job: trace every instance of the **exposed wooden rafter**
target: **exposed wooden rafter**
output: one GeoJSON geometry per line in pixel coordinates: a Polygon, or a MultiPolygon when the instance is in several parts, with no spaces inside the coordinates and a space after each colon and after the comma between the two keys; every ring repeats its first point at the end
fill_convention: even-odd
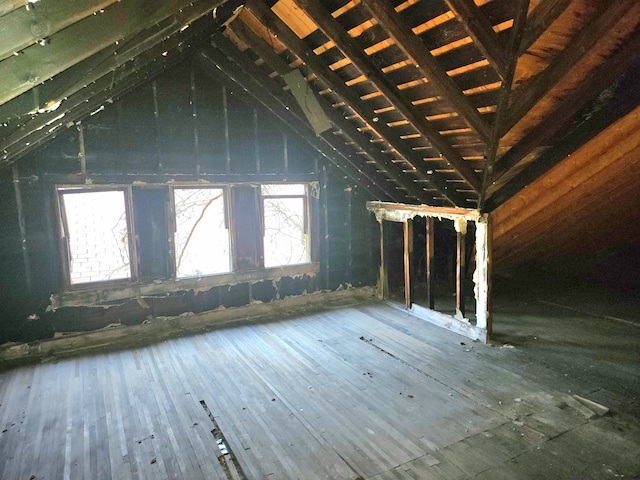
{"type": "MultiPolygon", "coordinates": [[[[36,44],[24,49],[18,56],[13,56],[0,62],[0,78],[4,79],[0,86],[0,103],[4,103],[98,52],[107,46],[121,41],[160,22],[182,8],[188,7],[191,3],[203,5],[202,11],[203,15],[222,3],[222,0],[201,0],[197,3],[186,0],[168,0],[160,3],[150,0],[141,0],[137,2],[118,2],[110,8],[89,17],[66,28],[40,44],[36,44]]],[[[176,25],[176,32],[184,25],[176,25]]]]}
{"type": "Polygon", "coordinates": [[[509,64],[509,59],[504,55],[503,48],[499,45],[496,35],[490,22],[478,6],[471,0],[446,0],[447,5],[462,21],[469,34],[473,39],[475,43],[498,73],[503,80],[506,78],[509,64]]]}
{"type": "Polygon", "coordinates": [[[507,132],[526,115],[526,113],[560,81],[592,47],[614,27],[620,18],[632,11],[638,12],[638,3],[634,0],[612,0],[601,15],[596,16],[593,20],[583,27],[579,34],[570,42],[565,50],[544,70],[528,84],[526,88],[520,88],[509,108],[509,114],[501,128],[501,132],[503,135],[507,132]]]}
{"type": "Polygon", "coordinates": [[[191,43],[188,38],[173,36],[138,56],[135,61],[124,65],[109,75],[104,76],[92,84],[75,92],[66,99],[62,111],[43,112],[34,117],[22,128],[14,132],[0,142],[0,164],[10,164],[23,155],[59,133],[79,120],[99,109],[107,100],[117,97],[129,91],[165,69],[183,59],[180,53],[188,49],[191,43]],[[172,55],[163,56],[162,52],[173,50],[172,55]]]}
{"type": "Polygon", "coordinates": [[[610,125],[640,105],[640,91],[637,87],[637,79],[640,75],[640,63],[636,63],[615,85],[609,93],[603,103],[596,98],[585,112],[583,117],[578,120],[565,135],[558,140],[553,147],[549,148],[488,198],[485,204],[485,210],[489,212],[494,210],[570,155],[610,125]]]}
{"type": "Polygon", "coordinates": [[[637,32],[619,51],[605,62],[582,83],[557,105],[555,109],[547,118],[545,122],[539,124],[531,130],[496,161],[492,181],[496,180],[538,147],[547,145],[554,135],[566,127],[567,122],[571,120],[584,106],[598,97],[602,90],[610,85],[628,70],[631,65],[640,61],[640,32],[637,32]]]}
{"type": "MultiPolygon", "coordinates": [[[[441,67],[436,59],[417,36],[406,26],[391,4],[383,0],[363,0],[363,3],[406,56],[413,60],[418,69],[441,93],[444,97],[480,136],[487,145],[490,141],[491,130],[482,118],[476,108],[472,105],[454,82],[441,67]]],[[[476,173],[450,146],[439,134],[432,139],[432,143],[472,186],[476,191],[480,190],[480,180],[476,173]]]]}
{"type": "MultiPolygon", "coordinates": [[[[363,52],[356,47],[348,33],[332,16],[327,10],[318,3],[294,0],[335,44],[369,81],[373,84],[422,136],[429,140],[436,148],[441,151],[463,178],[475,189],[476,174],[459,153],[454,150],[424,116],[419,116],[405,99],[401,97],[400,93],[396,87],[390,84],[381,72],[367,57],[363,52]]],[[[481,123],[481,120],[476,110],[471,107],[481,123]]]]}
{"type": "MultiPolygon", "coordinates": [[[[454,205],[465,205],[467,201],[452,187],[446,185],[438,179],[437,175],[430,175],[425,172],[421,155],[413,150],[397,138],[397,133],[390,127],[381,122],[373,121],[377,116],[373,109],[360,99],[358,95],[343,83],[337,74],[324,65],[313,51],[292,31],[261,1],[250,1],[246,6],[253,14],[277,36],[279,41],[286,45],[288,49],[305,62],[317,77],[327,84],[338,95],[368,124],[370,128],[400,154],[405,161],[413,168],[416,178],[434,185],[447,200],[454,205]]],[[[473,188],[479,188],[479,181],[477,174],[473,172],[476,178],[473,188]]]]}
{"type": "Polygon", "coordinates": [[[501,138],[501,125],[506,115],[512,90],[512,85],[518,59],[518,53],[526,22],[529,4],[529,0],[519,0],[519,8],[513,25],[509,49],[511,62],[508,66],[502,85],[497,107],[497,112],[493,127],[492,141],[488,149],[487,160],[484,172],[483,185],[478,204],[479,209],[483,209],[487,191],[493,176],[494,164],[496,159],[498,148],[501,138]]]}
{"type": "MultiPolygon", "coordinates": [[[[333,163],[361,185],[370,190],[372,195],[378,197],[387,195],[396,201],[401,198],[406,198],[400,193],[395,193],[382,188],[378,185],[380,175],[372,166],[368,165],[363,167],[353,163],[352,153],[347,150],[344,144],[335,144],[331,145],[315,135],[304,119],[304,115],[295,104],[295,99],[289,94],[281,90],[276,90],[272,84],[259,76],[255,69],[248,71],[228,58],[226,53],[220,50],[214,50],[204,49],[199,56],[201,62],[209,73],[214,74],[219,81],[225,79],[216,73],[216,69],[230,81],[232,85],[237,85],[244,89],[245,94],[250,96],[259,102],[280,118],[292,131],[303,136],[306,141],[317,150],[329,158],[333,163]]],[[[214,43],[225,45],[229,41],[220,36],[215,36],[214,43]]],[[[238,59],[242,62],[249,59],[238,59]]]]}
{"type": "Polygon", "coordinates": [[[553,23],[566,9],[572,0],[542,0],[530,14],[521,44],[520,43],[519,55],[528,50],[533,44],[553,23]]]}
{"type": "MultiPolygon", "coordinates": [[[[385,175],[392,181],[405,190],[407,194],[419,201],[431,200],[423,188],[402,172],[401,167],[375,147],[357,127],[346,119],[323,97],[317,96],[318,101],[329,119],[345,136],[349,138],[375,163],[376,167],[364,162],[359,165],[350,158],[350,154],[343,151],[343,155],[348,162],[355,163],[355,168],[367,172],[373,183],[379,183],[381,176],[385,175]]],[[[289,73],[291,69],[288,64],[273,51],[263,40],[248,29],[242,27],[243,23],[239,23],[233,27],[238,36],[266,61],[278,74],[283,75],[289,73]]],[[[251,64],[249,60],[243,57],[235,59],[243,67],[246,75],[254,77],[254,81],[261,83],[272,91],[271,95],[279,99],[280,105],[274,105],[270,108],[277,116],[282,115],[279,111],[284,107],[285,111],[295,113],[298,109],[294,98],[284,92],[273,88],[273,82],[269,82],[265,79],[260,79],[256,66],[251,64]]],[[[320,137],[334,149],[341,152],[339,135],[331,131],[326,131],[320,137]]],[[[228,39],[221,35],[217,35],[213,41],[226,52],[233,52],[233,47],[228,39]]],[[[298,116],[298,122],[304,124],[302,111],[298,116]]],[[[261,102],[266,97],[258,95],[255,99],[261,102]]],[[[389,192],[391,198],[398,198],[397,194],[389,192]]]]}

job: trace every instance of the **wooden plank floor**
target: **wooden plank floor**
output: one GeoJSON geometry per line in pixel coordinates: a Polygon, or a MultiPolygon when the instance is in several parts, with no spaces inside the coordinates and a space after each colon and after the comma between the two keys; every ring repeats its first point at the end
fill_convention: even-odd
{"type": "Polygon", "coordinates": [[[639,475],[640,422],[616,417],[597,417],[570,400],[570,396],[530,378],[512,350],[473,343],[385,305],[360,305],[281,321],[240,323],[195,336],[171,340],[142,349],[79,358],[3,372],[0,377],[0,479],[264,479],[392,479],[609,478],[639,475]],[[221,440],[230,453],[223,453],[221,440]]]}

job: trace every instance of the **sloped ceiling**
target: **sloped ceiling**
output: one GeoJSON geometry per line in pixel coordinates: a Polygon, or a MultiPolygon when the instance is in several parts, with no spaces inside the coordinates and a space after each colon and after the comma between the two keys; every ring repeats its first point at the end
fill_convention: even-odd
{"type": "MultiPolygon", "coordinates": [[[[218,80],[236,83],[299,131],[315,149],[321,150],[351,178],[381,200],[477,208],[495,212],[500,222],[526,225],[526,214],[516,223],[522,209],[511,203],[537,181],[555,186],[548,191],[538,186],[533,197],[550,199],[527,208],[538,211],[562,198],[559,185],[594,181],[580,172],[591,162],[590,145],[605,146],[597,156],[604,172],[616,181],[599,182],[570,205],[586,205],[589,219],[612,224],[609,198],[630,206],[637,200],[638,175],[628,175],[629,158],[637,158],[637,149],[618,150],[618,143],[602,140],[613,124],[624,119],[629,142],[637,141],[638,117],[633,113],[640,101],[640,3],[635,0],[251,0],[243,5],[238,1],[124,0],[0,0],[0,165],[7,166],[119,96],[191,54],[218,80]],[[578,151],[585,162],[574,162],[560,175],[553,169],[578,151]],[[545,175],[553,175],[554,181],[544,181],[545,175]]],[[[507,250],[519,233],[497,226],[507,250]]],[[[640,220],[626,215],[620,222],[640,220]]]]}

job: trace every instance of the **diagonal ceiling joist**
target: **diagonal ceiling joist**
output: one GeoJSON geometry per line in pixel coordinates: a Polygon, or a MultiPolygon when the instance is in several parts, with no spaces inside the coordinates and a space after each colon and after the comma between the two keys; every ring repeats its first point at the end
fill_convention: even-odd
{"type": "MultiPolygon", "coordinates": [[[[167,0],[159,3],[153,0],[121,0],[108,8],[69,26],[42,42],[23,49],[19,55],[7,58],[0,63],[0,77],[3,81],[0,85],[0,103],[6,102],[114,43],[122,41],[135,34],[160,22],[182,8],[186,8],[191,4],[201,4],[206,7],[202,9],[203,15],[222,3],[224,0],[201,0],[197,2],[186,0],[167,0]]],[[[178,25],[176,30],[183,26],[178,25]]]]}
{"type": "MultiPolygon", "coordinates": [[[[380,170],[379,175],[387,175],[390,180],[394,181],[410,195],[420,201],[434,200],[427,198],[425,190],[404,173],[399,165],[393,162],[391,158],[372,143],[365,133],[358,130],[357,126],[348,120],[323,97],[318,95],[317,100],[327,117],[340,132],[336,133],[331,131],[325,132],[320,136],[335,148],[339,138],[345,136],[361,149],[362,153],[366,154],[380,170]]],[[[233,25],[233,32],[265,62],[280,75],[284,75],[290,72],[291,68],[282,58],[277,55],[269,45],[242,22],[238,22],[233,25]]],[[[356,168],[374,168],[365,162],[360,161],[356,168]]],[[[228,48],[228,41],[218,36],[215,41],[223,43],[223,46],[228,48]]],[[[255,66],[246,65],[248,72],[255,72],[255,66]]],[[[238,62],[245,62],[240,56],[238,62]]]]}
{"type": "MultiPolygon", "coordinates": [[[[408,200],[403,194],[385,189],[379,185],[381,176],[371,165],[359,165],[351,159],[352,154],[344,146],[337,143],[332,144],[324,139],[316,136],[303,118],[303,115],[295,105],[295,98],[282,90],[276,90],[268,79],[260,78],[254,65],[250,71],[227,58],[227,53],[221,50],[204,49],[198,56],[207,71],[222,81],[221,75],[216,75],[216,70],[220,72],[254,99],[258,101],[279,118],[294,132],[300,135],[315,149],[330,159],[332,163],[361,185],[371,190],[371,194],[379,198],[386,196],[395,200],[408,200]]],[[[214,44],[226,44],[227,40],[217,34],[213,39],[214,44]]],[[[237,60],[241,62],[249,61],[240,55],[237,60]]]]}
{"type": "Polygon", "coordinates": [[[634,14],[639,14],[640,8],[637,0],[611,0],[603,14],[596,16],[593,20],[583,27],[579,34],[572,40],[564,51],[543,71],[515,96],[509,108],[509,114],[501,128],[502,136],[506,133],[527,114],[530,109],[542,98],[570,71],[591,48],[615,26],[624,15],[634,14]]]}
{"type": "Polygon", "coordinates": [[[29,4],[29,8],[19,8],[9,13],[2,20],[3,26],[0,38],[0,60],[16,54],[25,48],[44,40],[67,27],[109,7],[119,0],[61,0],[53,2],[36,2],[29,4]]]}
{"type": "Polygon", "coordinates": [[[482,191],[479,198],[478,209],[483,210],[487,192],[491,182],[496,158],[501,137],[500,135],[502,122],[506,115],[512,90],[512,85],[518,60],[518,53],[526,24],[529,4],[529,0],[518,0],[519,6],[514,22],[509,46],[510,58],[510,63],[504,77],[502,82],[500,96],[498,102],[496,116],[493,128],[493,137],[487,156],[487,160],[484,172],[483,185],[482,191]]]}
{"type": "Polygon", "coordinates": [[[64,112],[51,112],[42,114],[32,120],[24,129],[25,134],[19,142],[13,142],[5,148],[1,148],[0,165],[10,165],[17,159],[63,131],[74,123],[99,110],[107,101],[122,95],[147,81],[159,73],[182,60],[180,53],[190,48],[189,43],[185,42],[174,50],[172,55],[165,57],[161,53],[177,40],[172,37],[129,64],[118,70],[111,75],[103,77],[93,84],[77,92],[67,99],[64,112]]]}
{"type": "Polygon", "coordinates": [[[533,44],[566,9],[572,0],[541,0],[540,2],[530,14],[521,44],[520,45],[519,54],[526,52],[533,44]]]}
{"type": "Polygon", "coordinates": [[[471,38],[500,76],[504,80],[507,74],[509,60],[504,54],[503,48],[498,43],[496,35],[490,22],[478,6],[471,0],[445,0],[450,9],[461,19],[471,38]]]}
{"type": "Polygon", "coordinates": [[[459,153],[443,138],[438,130],[423,116],[419,115],[401,95],[396,87],[388,82],[382,73],[367,57],[364,53],[355,46],[346,30],[332,16],[327,10],[318,3],[294,0],[319,27],[336,45],[367,79],[406,119],[420,134],[432,143],[438,150],[442,151],[441,147],[445,146],[445,156],[465,180],[473,186],[476,175],[459,153]]]}
{"type": "MultiPolygon", "coordinates": [[[[448,201],[455,205],[465,206],[467,201],[453,186],[449,186],[436,175],[430,175],[424,172],[424,162],[420,154],[412,149],[397,137],[397,133],[390,127],[381,122],[376,122],[377,115],[355,92],[345,85],[344,81],[334,72],[324,65],[312,50],[294,33],[261,1],[250,1],[246,6],[256,18],[269,28],[288,49],[307,64],[314,74],[333,90],[340,97],[364,120],[375,133],[392,147],[413,168],[416,178],[435,186],[448,201]]],[[[466,164],[475,176],[474,188],[480,188],[479,178],[470,166],[466,164]]]]}
{"type": "Polygon", "coordinates": [[[537,158],[492,194],[486,201],[485,206],[486,211],[491,212],[566,158],[620,118],[635,109],[640,103],[640,91],[637,87],[637,79],[640,75],[640,63],[636,63],[619,81],[614,84],[607,101],[603,103],[596,98],[592,103],[587,114],[573,125],[570,130],[551,147],[546,150],[537,158]]]}
{"type": "Polygon", "coordinates": [[[640,32],[637,33],[618,51],[614,55],[601,65],[582,83],[557,105],[552,113],[544,121],[532,129],[496,161],[492,180],[495,181],[539,146],[546,146],[551,139],[560,131],[565,128],[567,123],[586,105],[597,97],[603,89],[615,82],[634,63],[640,63],[640,32]]]}
{"type": "MultiPolygon", "coordinates": [[[[346,153],[344,158],[353,165],[356,170],[361,169],[372,179],[373,183],[380,183],[380,176],[387,176],[395,183],[405,189],[408,194],[420,201],[426,201],[427,193],[407,175],[402,172],[401,167],[387,158],[369,142],[361,132],[328,103],[326,99],[318,96],[318,101],[331,122],[358,145],[376,164],[383,171],[378,173],[374,167],[364,162],[354,162],[346,153]]],[[[235,60],[245,71],[241,72],[234,68],[234,79],[244,85],[247,90],[253,85],[259,85],[261,89],[267,93],[260,95],[251,94],[259,101],[266,102],[270,99],[276,100],[277,103],[270,102],[267,107],[277,115],[295,115],[296,111],[294,97],[280,89],[275,88],[274,82],[260,77],[256,66],[244,56],[237,56],[235,60]],[[241,77],[251,77],[251,85],[241,77]]],[[[240,32],[246,36],[242,40],[254,47],[256,52],[263,52],[270,49],[263,41],[256,36],[250,36],[250,32],[240,32]]],[[[269,66],[281,74],[286,74],[291,68],[280,58],[272,54],[268,57],[274,64],[269,66]]],[[[227,39],[221,35],[216,35],[213,39],[214,43],[224,51],[233,52],[233,47],[227,39]]],[[[323,133],[320,137],[334,149],[338,149],[336,135],[331,130],[323,133]]],[[[234,67],[222,58],[219,62],[225,62],[228,71],[234,67]]],[[[300,113],[297,123],[304,126],[306,122],[299,120],[304,116],[300,113]]],[[[390,197],[398,197],[391,192],[390,197]]]]}
{"type": "MultiPolygon", "coordinates": [[[[363,3],[395,43],[404,53],[408,58],[413,60],[418,70],[444,97],[480,136],[487,145],[491,141],[491,130],[477,110],[469,101],[452,79],[444,70],[420,38],[411,31],[391,3],[384,0],[363,0],[363,3]]],[[[444,139],[436,137],[432,141],[434,145],[460,173],[466,173],[475,183],[474,175],[468,170],[468,166],[463,159],[458,158],[444,139]]]]}

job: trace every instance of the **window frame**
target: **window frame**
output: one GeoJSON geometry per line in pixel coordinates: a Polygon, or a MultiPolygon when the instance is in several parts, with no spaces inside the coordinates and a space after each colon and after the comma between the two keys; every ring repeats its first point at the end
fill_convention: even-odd
{"type": "Polygon", "coordinates": [[[259,246],[260,252],[260,265],[262,269],[281,269],[285,267],[292,267],[312,264],[315,260],[315,255],[312,238],[311,217],[311,194],[309,182],[267,182],[259,184],[259,194],[260,200],[259,204],[260,210],[260,215],[261,241],[259,246]],[[306,261],[302,262],[269,266],[265,266],[265,252],[264,248],[265,234],[265,199],[277,199],[279,198],[301,198],[303,201],[303,232],[305,237],[306,261]],[[263,195],[261,187],[270,185],[302,185],[304,188],[304,194],[293,194],[263,195]]]}
{"type": "Polygon", "coordinates": [[[55,185],[55,199],[57,215],[58,235],[63,280],[64,288],[71,291],[84,290],[113,286],[128,285],[138,281],[138,263],[137,244],[133,216],[132,185],[55,185]],[[127,242],[129,258],[129,277],[110,280],[102,280],[78,283],[71,283],[71,261],[69,237],[69,228],[66,207],[64,201],[64,194],[95,193],[100,192],[123,192],[127,232],[127,242]]]}
{"type": "Polygon", "coordinates": [[[222,275],[229,275],[235,273],[235,248],[232,227],[230,220],[231,216],[231,210],[229,189],[230,185],[203,184],[191,183],[175,183],[168,186],[169,190],[170,208],[170,216],[168,224],[171,230],[167,234],[169,239],[170,249],[169,253],[171,269],[171,277],[167,279],[179,282],[194,279],[204,278],[222,275]],[[215,190],[222,190],[224,209],[224,220],[228,234],[229,246],[229,270],[225,272],[212,273],[198,276],[178,277],[176,252],[175,236],[177,229],[175,194],[175,189],[182,190],[202,190],[206,189],[215,190]]]}

